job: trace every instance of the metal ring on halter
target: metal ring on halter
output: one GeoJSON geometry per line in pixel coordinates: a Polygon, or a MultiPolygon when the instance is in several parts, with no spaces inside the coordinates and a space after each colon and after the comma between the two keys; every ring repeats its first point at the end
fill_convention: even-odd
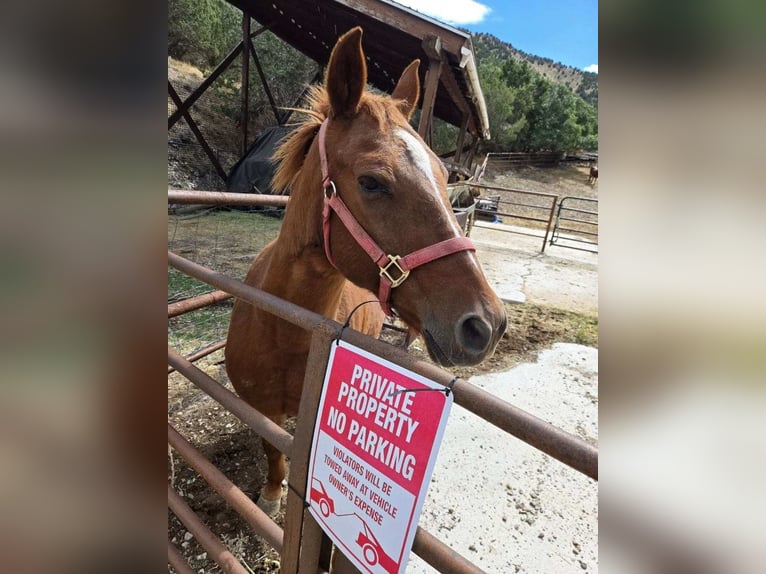
{"type": "Polygon", "coordinates": [[[337,190],[334,181],[330,180],[328,184],[324,186],[324,191],[327,198],[331,198],[337,195],[337,190]],[[327,193],[328,189],[332,190],[330,194],[327,193]]]}

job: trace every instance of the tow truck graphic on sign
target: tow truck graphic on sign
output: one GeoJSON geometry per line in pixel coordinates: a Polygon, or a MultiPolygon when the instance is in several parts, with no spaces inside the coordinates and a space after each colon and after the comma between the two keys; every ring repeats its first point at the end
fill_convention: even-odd
{"type": "Polygon", "coordinates": [[[308,502],[310,513],[336,545],[360,570],[372,574],[405,572],[420,513],[452,400],[441,385],[341,341],[333,342],[318,412],[309,464],[308,502]],[[407,392],[412,390],[432,390],[437,392],[407,392]]]}

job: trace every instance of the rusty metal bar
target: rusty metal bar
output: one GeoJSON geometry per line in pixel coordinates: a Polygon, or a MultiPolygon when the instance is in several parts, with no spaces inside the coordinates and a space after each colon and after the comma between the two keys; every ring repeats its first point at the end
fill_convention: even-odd
{"type": "Polygon", "coordinates": [[[211,292],[172,303],[168,305],[168,318],[172,318],[213,304],[219,302],[224,301],[232,297],[232,296],[224,291],[217,290],[211,292]]]}
{"type": "Polygon", "coordinates": [[[501,191],[519,193],[536,196],[552,198],[554,197],[558,198],[558,195],[544,192],[540,192],[528,190],[521,190],[487,185],[468,181],[464,181],[459,184],[484,189],[501,191]]]}
{"type": "Polygon", "coordinates": [[[289,457],[292,453],[293,437],[281,427],[262,414],[190,362],[168,347],[168,362],[180,373],[239,418],[259,435],[267,440],[278,449],[289,457]]]}
{"type": "Polygon", "coordinates": [[[485,572],[467,559],[442,542],[432,534],[418,526],[412,548],[413,552],[419,556],[438,571],[447,574],[479,574],[485,572]]]}
{"type": "Polygon", "coordinates": [[[248,574],[248,572],[213,532],[205,525],[177,492],[168,484],[168,505],[171,510],[193,535],[214,561],[228,574],[248,574]]]}
{"type": "MultiPolygon", "coordinates": [[[[315,313],[309,312],[297,305],[231,278],[222,273],[213,271],[190,261],[168,250],[168,262],[174,268],[202,281],[225,291],[278,317],[288,321],[309,331],[319,328],[323,323],[331,320],[315,313]]],[[[341,325],[333,321],[339,331],[341,325]]]]}
{"type": "MultiPolygon", "coordinates": [[[[192,132],[210,160],[219,176],[225,182],[227,179],[226,173],[221,166],[216,156],[200,131],[196,123],[191,116],[187,109],[182,114],[192,132]]],[[[180,98],[173,87],[168,80],[168,89],[170,97],[179,109],[182,104],[180,98]]]]}
{"type": "Polygon", "coordinates": [[[285,207],[290,197],[282,195],[255,194],[228,192],[185,190],[168,190],[168,203],[179,204],[202,205],[212,205],[267,206],[285,207]]]}
{"type": "MultiPolygon", "coordinates": [[[[224,498],[229,505],[243,517],[258,535],[262,536],[267,543],[281,553],[283,544],[283,530],[275,523],[240,489],[232,482],[214,465],[208,460],[168,423],[168,442],[200,475],[210,486],[224,498]]],[[[169,495],[172,490],[169,485],[169,495]]]]}
{"type": "Polygon", "coordinates": [[[596,480],[598,476],[598,451],[594,446],[523,410],[510,404],[479,388],[459,380],[454,386],[455,402],[501,429],[586,475],[596,480]]]}
{"type": "Polygon", "coordinates": [[[183,556],[174,544],[169,539],[167,548],[168,556],[168,564],[173,567],[173,568],[177,574],[195,574],[183,556]]]}
{"type": "Polygon", "coordinates": [[[542,244],[541,253],[544,253],[549,235],[552,223],[554,219],[554,215],[556,210],[557,198],[554,198],[551,207],[546,227],[546,231],[543,240],[542,244]]]}
{"type": "MultiPolygon", "coordinates": [[[[590,477],[596,479],[598,475],[598,450],[586,442],[510,404],[479,388],[459,380],[454,386],[455,402],[471,411],[503,430],[590,477]]],[[[229,292],[242,299],[277,316],[309,330],[324,328],[339,330],[341,324],[322,316],[201,266],[170,252],[168,252],[169,263],[175,268],[199,280],[229,292]]],[[[437,366],[414,359],[401,349],[346,328],[342,335],[342,339],[431,379],[446,387],[453,378],[451,374],[437,366]]]]}
{"type": "Polygon", "coordinates": [[[477,208],[476,211],[477,214],[488,215],[495,215],[530,221],[534,221],[542,223],[546,223],[546,219],[518,215],[506,212],[496,211],[489,211],[477,208]]]}
{"type": "MultiPolygon", "coordinates": [[[[226,339],[224,338],[205,347],[186,357],[189,362],[193,363],[202,358],[209,355],[218,350],[226,346],[226,339]]],[[[173,366],[168,366],[168,375],[176,370],[173,366]]]]}

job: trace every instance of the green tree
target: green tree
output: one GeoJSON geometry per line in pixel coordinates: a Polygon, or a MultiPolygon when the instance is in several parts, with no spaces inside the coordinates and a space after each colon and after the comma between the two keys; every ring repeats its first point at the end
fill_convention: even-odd
{"type": "Polygon", "coordinates": [[[524,117],[515,112],[515,90],[504,80],[501,66],[498,61],[492,58],[487,58],[480,67],[479,74],[487,110],[491,139],[483,145],[485,151],[506,150],[512,147],[519,131],[523,128],[525,121],[524,117]]]}

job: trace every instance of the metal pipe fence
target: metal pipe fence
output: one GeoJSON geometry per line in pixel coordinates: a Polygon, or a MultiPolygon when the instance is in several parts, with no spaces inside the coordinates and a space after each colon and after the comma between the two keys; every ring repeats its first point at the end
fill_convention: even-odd
{"type": "Polygon", "coordinates": [[[561,242],[574,242],[598,248],[598,200],[589,198],[573,196],[565,196],[559,203],[554,225],[549,244],[588,252],[597,253],[597,250],[586,247],[579,247],[561,242]],[[595,209],[583,209],[582,204],[595,207],[595,209]],[[577,203],[580,207],[569,207],[573,202],[577,203]],[[565,231],[568,235],[561,235],[565,231]]]}
{"type": "MultiPolygon", "coordinates": [[[[502,195],[481,198],[483,201],[478,202],[475,210],[477,219],[484,217],[501,216],[539,224],[540,228],[545,227],[541,249],[541,253],[545,251],[551,226],[556,210],[558,195],[550,193],[501,187],[466,181],[459,184],[481,190],[501,192],[502,195]],[[525,203],[509,200],[515,196],[520,196],[524,199],[533,198],[540,198],[540,203],[525,203]],[[501,210],[501,205],[515,206],[523,208],[514,212],[501,210]]],[[[497,228],[501,231],[515,233],[522,233],[511,228],[497,228]]]]}
{"type": "MultiPolygon", "coordinates": [[[[168,434],[170,445],[243,516],[260,535],[281,553],[281,572],[314,572],[327,566],[327,539],[304,506],[308,469],[308,458],[324,375],[332,341],[339,338],[428,378],[446,387],[452,382],[453,376],[438,366],[415,359],[403,350],[349,329],[342,330],[339,323],[190,261],[168,251],[169,265],[181,272],[275,315],[313,333],[295,434],[291,435],[173,350],[168,350],[168,364],[237,416],[291,459],[284,532],[274,523],[238,488],[169,425],[168,434]]],[[[598,476],[598,451],[592,445],[458,378],[453,387],[455,402],[501,429],[595,480],[598,476]]],[[[473,573],[481,570],[422,528],[417,528],[412,551],[440,571],[473,573]]],[[[552,196],[538,192],[528,192],[534,195],[552,196]]]]}

